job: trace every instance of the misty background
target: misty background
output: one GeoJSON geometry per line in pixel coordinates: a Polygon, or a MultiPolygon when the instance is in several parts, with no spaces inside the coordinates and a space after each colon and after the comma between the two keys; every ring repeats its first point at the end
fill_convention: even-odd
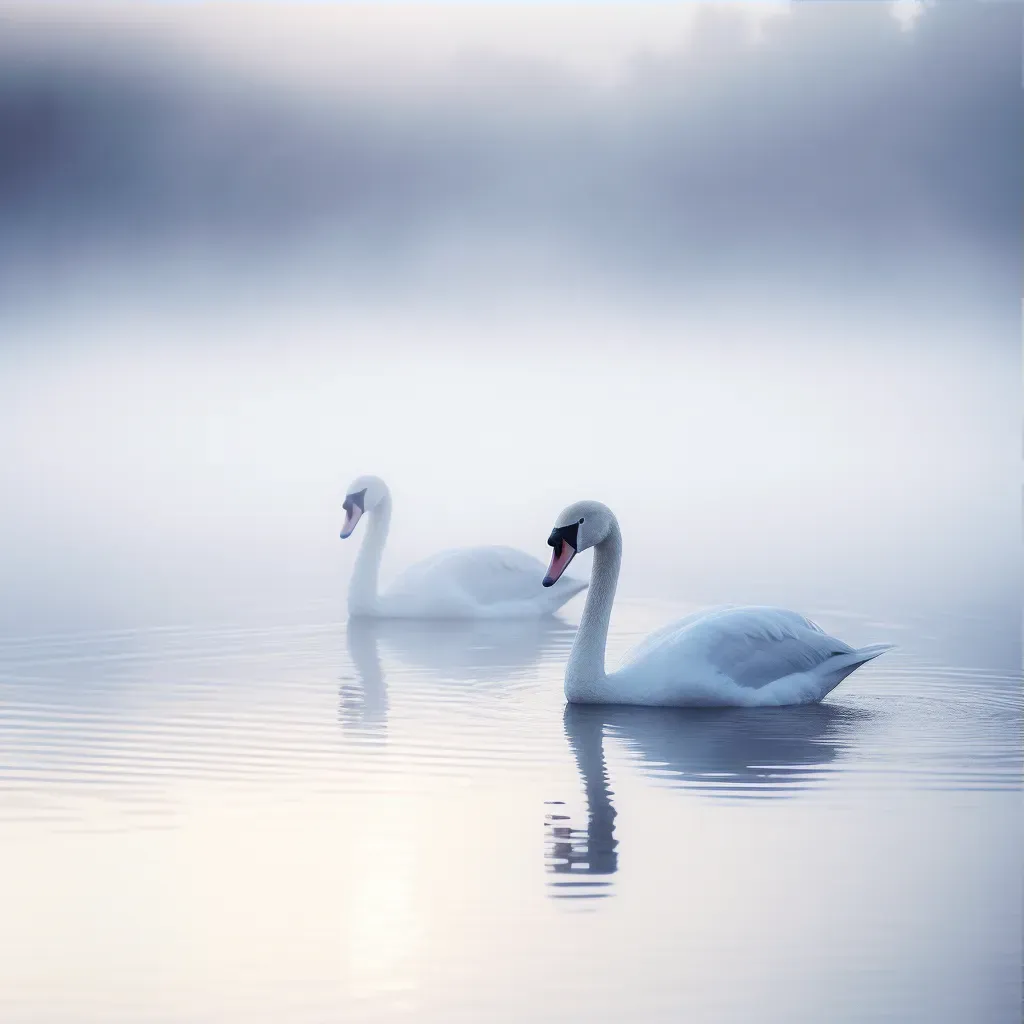
{"type": "Polygon", "coordinates": [[[955,609],[1018,635],[1020,567],[1021,15],[1012,3],[739,5],[370,6],[0,5],[0,491],[0,630],[10,633],[246,617],[341,614],[355,545],[337,540],[345,483],[362,472],[382,474],[397,501],[383,577],[443,546],[506,542],[545,558],[545,538],[560,507],[584,496],[608,502],[624,530],[623,594],[701,602],[778,603],[896,617],[955,609]]]}

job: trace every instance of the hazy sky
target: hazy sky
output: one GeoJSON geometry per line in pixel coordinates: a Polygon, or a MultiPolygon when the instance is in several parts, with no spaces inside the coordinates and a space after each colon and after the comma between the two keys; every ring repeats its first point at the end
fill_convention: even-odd
{"type": "Polygon", "coordinates": [[[584,496],[610,503],[627,538],[622,592],[703,601],[833,602],[868,611],[919,602],[998,604],[1009,621],[1019,586],[1021,27],[1017,5],[953,3],[923,9],[864,3],[701,8],[695,5],[266,6],[169,4],[0,6],[0,433],[17,441],[0,466],[0,535],[0,625],[151,615],[164,622],[186,615],[175,594],[221,603],[229,619],[251,597],[294,609],[311,593],[342,601],[355,546],[337,540],[344,484],[362,472],[384,475],[397,497],[384,576],[444,546],[508,542],[539,555],[558,509],[584,496]]]}
{"type": "Polygon", "coordinates": [[[0,36],[0,287],[9,300],[36,295],[57,280],[134,286],[149,272],[167,290],[175,279],[257,274],[385,300],[416,291],[461,302],[466,295],[536,289],[695,302],[716,294],[813,296],[916,308],[958,302],[1004,313],[1020,294],[1021,30],[1015,4],[914,4],[672,5],[194,5],[5,5],[0,36]]]}

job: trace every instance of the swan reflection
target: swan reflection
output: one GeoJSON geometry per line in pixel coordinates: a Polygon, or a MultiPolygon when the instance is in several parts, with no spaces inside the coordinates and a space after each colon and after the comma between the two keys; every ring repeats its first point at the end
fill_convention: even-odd
{"type": "Polygon", "coordinates": [[[560,801],[552,801],[546,818],[548,871],[560,877],[550,882],[552,896],[561,898],[606,896],[612,883],[606,879],[617,871],[619,843],[613,831],[616,814],[603,745],[606,734],[617,739],[643,774],[719,798],[766,798],[795,794],[813,786],[851,740],[856,727],[869,713],[826,703],[777,709],[720,709],[698,710],[567,704],[563,719],[564,731],[572,749],[585,793],[588,820],[585,828],[574,828],[560,801]]]}
{"type": "Polygon", "coordinates": [[[371,621],[349,620],[346,637],[348,654],[355,671],[355,676],[343,676],[339,690],[339,721],[348,729],[383,734],[386,726],[388,707],[388,694],[380,659],[376,632],[371,621]]]}
{"type": "MultiPolygon", "coordinates": [[[[339,696],[339,719],[346,728],[385,731],[389,707],[388,687],[380,658],[394,659],[398,669],[414,669],[402,674],[400,693],[424,690],[424,679],[432,687],[439,682],[483,685],[508,684],[527,677],[544,658],[562,657],[571,645],[576,628],[555,617],[543,617],[530,620],[415,620],[356,618],[348,620],[346,637],[349,657],[354,669],[354,677],[342,678],[339,696]]],[[[467,701],[474,689],[467,686],[465,693],[467,701]]]]}

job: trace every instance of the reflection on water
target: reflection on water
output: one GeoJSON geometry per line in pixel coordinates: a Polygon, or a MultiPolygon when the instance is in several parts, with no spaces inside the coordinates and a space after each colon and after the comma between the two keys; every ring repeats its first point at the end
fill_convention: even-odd
{"type": "MultiPolygon", "coordinates": [[[[870,636],[902,644],[889,662],[857,674],[824,704],[805,708],[703,710],[565,706],[561,681],[574,627],[558,619],[528,623],[323,622],[290,626],[181,628],[0,639],[0,1019],[18,1021],[201,1019],[212,1004],[224,1022],[359,1020],[432,1024],[591,1020],[777,1022],[812,1020],[1004,1024],[1020,1005],[1020,673],[994,658],[983,634],[967,662],[946,658],[928,637],[949,631],[871,623],[870,636]],[[724,965],[744,964],[742,987],[724,965]]],[[[681,609],[623,599],[611,626],[611,658],[681,609]]],[[[856,623],[832,611],[817,617],[843,635],[856,635],[856,623]]]]}
{"type": "Polygon", "coordinates": [[[576,629],[557,617],[539,617],[535,619],[497,620],[447,620],[425,621],[394,619],[352,618],[347,625],[350,649],[358,671],[362,674],[366,663],[357,659],[382,646],[392,652],[407,666],[424,670],[438,678],[455,681],[495,683],[521,678],[544,657],[571,646],[576,629]]]}
{"type": "Polygon", "coordinates": [[[349,659],[355,671],[354,677],[343,676],[339,689],[339,720],[345,729],[365,731],[372,735],[383,735],[386,731],[388,704],[388,693],[379,655],[377,623],[372,620],[351,620],[346,631],[346,640],[349,659]]]}
{"type": "MultiPolygon", "coordinates": [[[[592,878],[616,873],[618,842],[614,835],[615,809],[604,749],[606,734],[623,744],[633,765],[644,774],[720,798],[741,797],[778,797],[800,792],[820,781],[841,752],[854,744],[857,726],[871,720],[872,711],[827,703],[793,708],[741,709],[658,709],[623,706],[566,705],[563,718],[564,730],[575,758],[586,799],[587,829],[574,828],[562,809],[547,814],[549,845],[547,860],[550,872],[575,876],[572,881],[561,879],[552,883],[555,896],[607,896],[607,882],[593,883],[592,878]]],[[[564,807],[562,801],[551,801],[551,806],[564,807]]]]}
{"type": "Polygon", "coordinates": [[[396,619],[350,618],[346,628],[347,649],[355,676],[343,676],[339,692],[339,719],[344,727],[381,736],[387,731],[388,689],[381,663],[382,650],[396,657],[407,668],[449,684],[481,684],[492,695],[501,684],[523,679],[545,658],[555,657],[570,647],[576,630],[558,617],[543,617],[531,620],[447,620],[425,621],[396,619]]]}
{"type": "MultiPolygon", "coordinates": [[[[561,877],[552,883],[553,895],[563,898],[607,896],[610,883],[598,878],[615,874],[618,867],[614,823],[616,815],[603,748],[604,708],[567,705],[563,717],[565,731],[571,745],[583,784],[586,802],[587,825],[585,830],[572,828],[567,814],[553,811],[547,815],[549,848],[546,859],[549,869],[561,877]]],[[[559,801],[550,801],[551,806],[565,806],[559,801]]]]}

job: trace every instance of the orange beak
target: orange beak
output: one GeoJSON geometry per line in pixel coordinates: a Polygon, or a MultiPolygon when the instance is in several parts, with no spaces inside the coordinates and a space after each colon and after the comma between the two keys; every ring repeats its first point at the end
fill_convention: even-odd
{"type": "Polygon", "coordinates": [[[543,585],[550,588],[560,577],[577,552],[575,548],[565,540],[559,540],[553,547],[551,561],[546,575],[543,580],[543,585]]]}

